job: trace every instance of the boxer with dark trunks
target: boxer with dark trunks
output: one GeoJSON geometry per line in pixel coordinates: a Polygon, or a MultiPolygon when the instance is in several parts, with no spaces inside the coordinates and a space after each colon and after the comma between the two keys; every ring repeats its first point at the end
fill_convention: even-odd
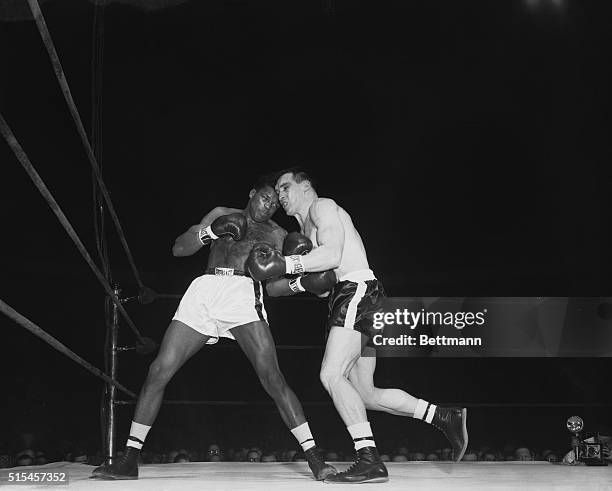
{"type": "Polygon", "coordinates": [[[262,177],[249,194],[249,200],[245,209],[218,207],[206,214],[200,223],[191,227],[176,239],[173,249],[173,256],[191,256],[207,245],[211,245],[205,274],[195,279],[187,289],[166,332],[156,359],[151,364],[137,403],[124,455],[112,464],[106,464],[94,469],[92,477],[104,479],[138,479],[138,457],[147,435],[159,411],[166,385],[182,365],[205,345],[216,343],[220,337],[235,339],[252,364],[263,386],[276,404],[283,420],[300,444],[315,478],[321,480],[336,472],[335,468],[323,462],[318,452],[300,403],[279,369],[274,342],[267,323],[261,283],[252,279],[246,271],[245,262],[254,244],[263,242],[273,247],[282,247],[287,232],[270,219],[278,208],[278,198],[271,180],[262,177]]]}
{"type": "Polygon", "coordinates": [[[324,482],[344,483],[383,482],[388,480],[388,473],[378,454],[371,428],[366,415],[366,409],[384,411],[392,414],[417,418],[433,425],[445,434],[452,446],[454,461],[460,461],[468,444],[465,408],[453,407],[444,408],[416,398],[400,389],[382,389],[374,386],[373,377],[376,364],[375,350],[370,343],[373,332],[373,313],[380,309],[385,295],[383,286],[370,269],[364,244],[348,213],[333,200],[318,197],[312,179],[302,169],[294,168],[280,172],[275,187],[287,215],[296,217],[302,233],[315,245],[308,255],[287,255],[263,245],[254,247],[247,263],[253,277],[260,280],[286,274],[303,274],[302,280],[277,278],[271,291],[277,294],[288,294],[310,289],[303,284],[313,272],[334,271],[338,281],[329,297],[328,337],[320,374],[321,381],[331,397],[353,440],[357,455],[355,463],[346,471],[329,476],[324,482]],[[368,351],[367,356],[361,357],[362,349],[368,351]]]}

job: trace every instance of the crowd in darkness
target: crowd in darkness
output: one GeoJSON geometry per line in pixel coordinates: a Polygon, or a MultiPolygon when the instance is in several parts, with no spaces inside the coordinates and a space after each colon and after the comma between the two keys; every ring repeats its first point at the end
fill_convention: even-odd
{"type": "MultiPolygon", "coordinates": [[[[163,451],[146,449],[140,454],[141,464],[158,464],[192,462],[305,462],[304,454],[295,449],[279,448],[274,449],[263,446],[249,446],[224,448],[215,442],[206,447],[196,448],[179,448],[163,451]]],[[[17,444],[23,447],[16,451],[0,443],[0,468],[43,465],[55,461],[65,461],[98,466],[105,460],[102,450],[94,450],[85,442],[62,442],[54,448],[37,448],[37,436],[31,433],[20,433],[17,444]]],[[[552,463],[562,462],[569,449],[539,448],[506,444],[501,449],[485,445],[468,448],[463,458],[465,462],[538,461],[546,461],[552,463]]],[[[381,457],[385,462],[431,461],[451,461],[451,449],[447,447],[435,449],[430,451],[402,445],[394,447],[386,444],[383,439],[379,445],[381,457]]],[[[351,451],[326,448],[319,448],[322,454],[328,462],[350,462],[355,457],[351,451]]],[[[609,447],[606,451],[607,460],[612,460],[609,447]]],[[[123,452],[119,450],[118,457],[123,452]]]]}

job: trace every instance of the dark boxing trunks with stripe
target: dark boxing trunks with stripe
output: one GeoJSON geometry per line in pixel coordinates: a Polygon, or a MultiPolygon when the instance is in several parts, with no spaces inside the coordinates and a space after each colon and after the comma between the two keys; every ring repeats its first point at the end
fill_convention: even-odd
{"type": "Polygon", "coordinates": [[[329,312],[327,326],[327,336],[332,327],[337,326],[355,330],[362,333],[368,337],[368,346],[373,346],[372,337],[380,331],[373,328],[373,317],[375,312],[381,312],[383,301],[386,296],[382,283],[375,278],[371,270],[361,270],[344,275],[333,289],[329,297],[328,304],[329,312]]]}

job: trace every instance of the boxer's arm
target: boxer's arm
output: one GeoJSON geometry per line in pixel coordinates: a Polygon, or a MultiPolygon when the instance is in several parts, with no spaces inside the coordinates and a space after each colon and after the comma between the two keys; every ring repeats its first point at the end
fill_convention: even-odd
{"type": "Polygon", "coordinates": [[[239,212],[241,210],[225,207],[216,207],[204,216],[200,223],[201,224],[191,226],[187,231],[177,237],[173,246],[172,251],[173,256],[178,257],[189,256],[199,251],[204,246],[197,235],[202,228],[210,226],[213,221],[219,217],[233,213],[239,212]]]}
{"type": "Polygon", "coordinates": [[[266,291],[269,296],[275,297],[284,296],[288,296],[293,295],[297,293],[290,288],[289,284],[290,280],[283,277],[267,280],[266,281],[266,291]]]}
{"type": "MultiPolygon", "coordinates": [[[[266,291],[268,295],[274,297],[294,295],[296,293],[289,286],[289,282],[290,280],[284,277],[278,277],[266,280],[265,285],[266,291]]],[[[287,231],[278,225],[273,237],[274,247],[278,250],[282,250],[284,241],[287,235],[287,231]]]]}
{"type": "Polygon", "coordinates": [[[314,248],[309,254],[302,257],[302,263],[306,272],[312,272],[325,271],[339,267],[341,261],[344,244],[344,229],[340,217],[336,203],[332,200],[328,199],[320,199],[312,203],[310,210],[310,217],[317,230],[317,238],[318,247],[314,248]]]}

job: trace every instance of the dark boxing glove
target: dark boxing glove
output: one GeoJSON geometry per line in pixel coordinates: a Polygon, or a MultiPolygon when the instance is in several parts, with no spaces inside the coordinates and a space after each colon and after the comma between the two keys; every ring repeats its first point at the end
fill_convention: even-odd
{"type": "Polygon", "coordinates": [[[296,293],[306,291],[310,292],[316,295],[320,295],[332,289],[336,282],[336,276],[334,270],[329,270],[321,272],[316,272],[308,273],[303,276],[290,280],[289,284],[289,288],[296,293]]]}
{"type": "Polygon", "coordinates": [[[290,232],[286,237],[283,244],[283,253],[285,256],[296,255],[303,255],[308,253],[312,250],[313,246],[312,242],[309,238],[302,234],[298,232],[290,232]]]}
{"type": "MultiPolygon", "coordinates": [[[[290,280],[289,286],[293,292],[299,292],[308,291],[316,295],[320,295],[331,289],[336,284],[336,276],[333,270],[328,271],[308,273],[290,280]]],[[[283,254],[288,256],[291,255],[304,255],[309,253],[313,247],[312,241],[303,234],[296,232],[291,232],[285,239],[283,246],[283,254]]]]}
{"type": "Polygon", "coordinates": [[[252,278],[257,281],[261,281],[282,275],[286,273],[286,261],[282,253],[275,249],[270,245],[266,243],[257,243],[252,249],[246,262],[247,268],[252,278]]]}
{"type": "Polygon", "coordinates": [[[229,236],[236,241],[240,241],[246,235],[247,227],[247,222],[245,216],[239,212],[227,215],[221,216],[214,220],[210,226],[201,229],[198,233],[198,238],[203,245],[206,245],[222,236],[229,236]]]}

